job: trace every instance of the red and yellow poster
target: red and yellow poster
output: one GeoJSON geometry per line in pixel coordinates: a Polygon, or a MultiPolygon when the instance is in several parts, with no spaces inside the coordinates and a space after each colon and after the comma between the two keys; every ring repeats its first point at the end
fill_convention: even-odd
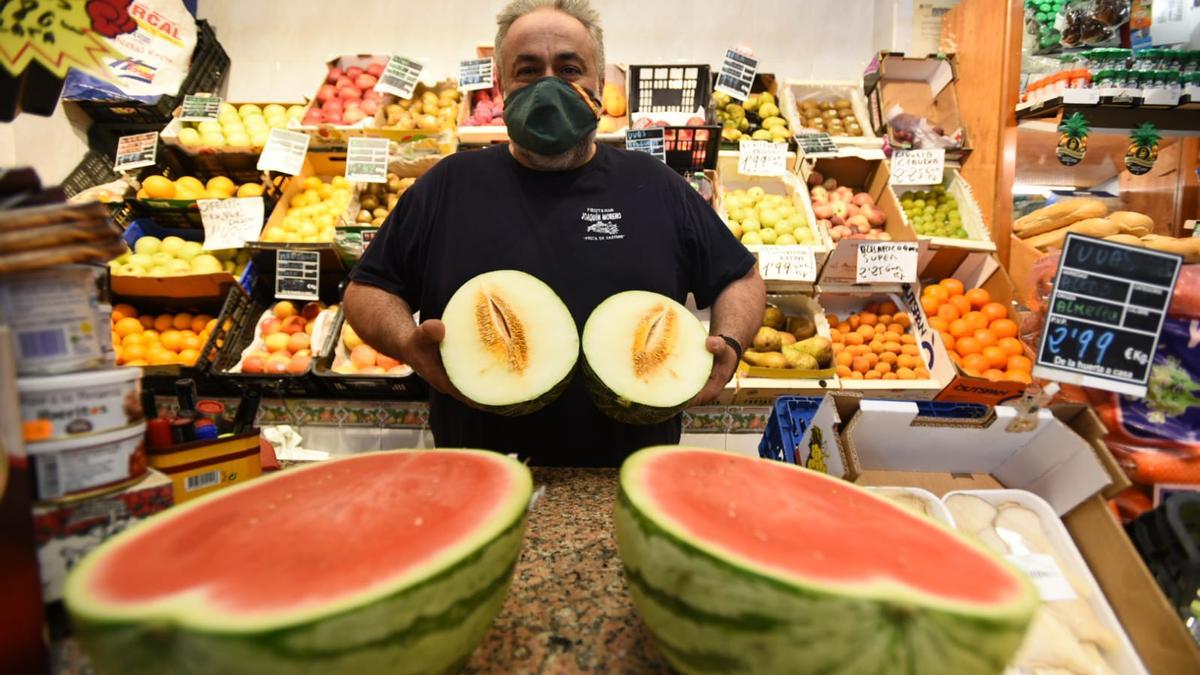
{"type": "Polygon", "coordinates": [[[108,77],[102,58],[115,54],[105,39],[135,31],[138,25],[129,13],[130,0],[0,0],[0,63],[13,76],[21,74],[32,60],[36,60],[58,76],[63,78],[71,66],[101,77],[108,77]]]}

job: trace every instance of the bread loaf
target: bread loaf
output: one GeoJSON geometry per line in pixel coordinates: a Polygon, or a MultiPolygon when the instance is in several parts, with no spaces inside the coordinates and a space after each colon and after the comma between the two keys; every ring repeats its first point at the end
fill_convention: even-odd
{"type": "Polygon", "coordinates": [[[1140,237],[1152,234],[1154,229],[1154,223],[1152,219],[1144,214],[1130,211],[1116,211],[1106,217],[1120,226],[1122,233],[1140,237]]]}
{"type": "Polygon", "coordinates": [[[1104,217],[1108,212],[1107,207],[1097,199],[1089,198],[1069,198],[1035,211],[1013,222],[1013,233],[1024,239],[1055,230],[1085,219],[1104,217]]]}
{"type": "Polygon", "coordinates": [[[1138,237],[1130,234],[1123,233],[1104,237],[1105,240],[1128,245],[1140,247],[1145,247],[1146,244],[1138,237]]]}
{"type": "Polygon", "coordinates": [[[1147,248],[1183,256],[1185,263],[1195,263],[1200,262],[1200,238],[1178,238],[1166,236],[1148,235],[1141,240],[1147,248]]]}
{"type": "Polygon", "coordinates": [[[1119,225],[1105,218],[1089,218],[1058,229],[1035,236],[1025,240],[1031,245],[1041,250],[1045,250],[1049,248],[1062,248],[1067,233],[1073,232],[1092,237],[1103,238],[1121,233],[1119,225]]]}

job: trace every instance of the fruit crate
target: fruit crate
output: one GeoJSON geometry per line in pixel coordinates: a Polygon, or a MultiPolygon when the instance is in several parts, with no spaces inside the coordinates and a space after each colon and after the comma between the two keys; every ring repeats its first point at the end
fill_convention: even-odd
{"type": "MultiPolygon", "coordinates": [[[[158,123],[96,123],[89,128],[87,134],[89,148],[107,158],[110,170],[114,162],[120,137],[161,131],[162,125],[158,123]]],[[[157,169],[166,175],[177,177],[186,175],[188,166],[179,150],[166,145],[159,137],[155,167],[147,167],[136,171],[138,175],[147,175],[157,169]]]]}
{"type": "Polygon", "coordinates": [[[796,452],[802,441],[803,437],[810,427],[823,399],[816,397],[782,396],[776,399],[759,445],[759,457],[796,465],[796,452]]]}
{"type": "MultiPolygon", "coordinates": [[[[165,227],[198,229],[204,227],[198,205],[196,200],[165,199],[154,199],[134,199],[129,202],[136,218],[148,218],[165,227]]],[[[282,193],[282,186],[286,181],[286,177],[276,176],[271,183],[264,184],[264,178],[260,172],[231,172],[240,178],[249,178],[249,180],[239,180],[222,169],[210,170],[194,166],[181,175],[192,175],[205,184],[212,178],[219,176],[227,176],[236,183],[246,182],[263,184],[263,192],[262,198],[264,202],[263,217],[264,225],[267,218],[272,212],[282,193]]]]}
{"type": "Polygon", "coordinates": [[[89,150],[85,154],[83,159],[59,185],[69,199],[90,188],[119,180],[121,176],[113,168],[112,160],[93,150],[89,150]]]}
{"type": "MultiPolygon", "coordinates": [[[[629,65],[627,76],[627,100],[630,128],[641,128],[634,118],[639,114],[664,113],[683,121],[690,117],[697,116],[709,120],[708,109],[711,97],[711,68],[704,64],[666,64],[662,65],[629,65]]],[[[664,126],[665,160],[668,166],[680,172],[711,170],[715,168],[719,149],[721,129],[719,125],[681,125],[664,126]]]]}
{"type": "Polygon", "coordinates": [[[345,318],[340,306],[333,324],[333,335],[328,353],[315,362],[313,371],[320,386],[328,396],[339,398],[359,399],[424,400],[428,394],[428,388],[425,382],[413,372],[407,376],[386,376],[336,373],[331,371],[345,318]]]}
{"type": "Polygon", "coordinates": [[[188,72],[177,95],[163,95],[155,103],[145,103],[137,101],[100,101],[78,100],[73,102],[96,123],[128,123],[157,124],[160,129],[168,122],[174,109],[181,103],[184,95],[200,93],[217,93],[222,90],[229,74],[230,58],[217,39],[211,24],[203,19],[197,22],[197,40],[188,72]]]}

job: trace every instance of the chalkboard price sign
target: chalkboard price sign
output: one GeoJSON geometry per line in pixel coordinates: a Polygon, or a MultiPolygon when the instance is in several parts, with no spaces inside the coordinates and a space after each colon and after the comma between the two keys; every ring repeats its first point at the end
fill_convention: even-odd
{"type": "Polygon", "coordinates": [[[1158,339],[1182,261],[1180,256],[1115,243],[1071,233],[1067,235],[1049,304],[1045,327],[1033,372],[1035,376],[1137,396],[1144,396],[1158,339]]]}

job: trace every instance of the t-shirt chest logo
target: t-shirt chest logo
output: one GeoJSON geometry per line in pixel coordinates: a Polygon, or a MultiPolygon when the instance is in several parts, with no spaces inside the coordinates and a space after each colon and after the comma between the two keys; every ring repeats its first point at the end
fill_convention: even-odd
{"type": "Polygon", "coordinates": [[[622,213],[611,208],[600,208],[586,207],[581,215],[581,220],[586,226],[583,239],[587,241],[605,241],[622,239],[626,236],[621,231],[621,221],[623,217],[622,213]]]}

